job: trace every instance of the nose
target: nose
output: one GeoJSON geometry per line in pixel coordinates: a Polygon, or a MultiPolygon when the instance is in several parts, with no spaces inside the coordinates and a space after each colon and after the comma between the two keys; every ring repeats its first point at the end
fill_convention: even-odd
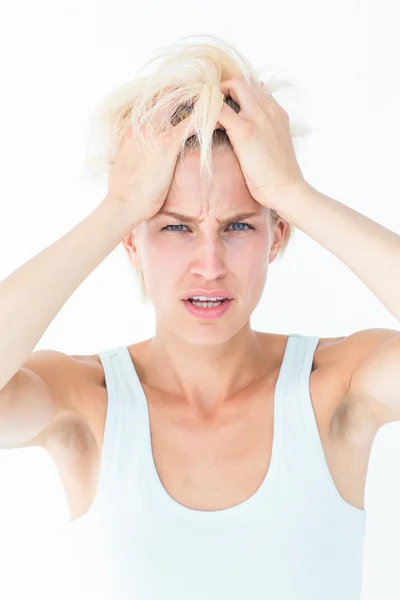
{"type": "Polygon", "coordinates": [[[191,273],[194,275],[202,276],[205,280],[210,281],[223,277],[227,274],[227,268],[222,255],[222,247],[216,242],[210,241],[199,246],[196,252],[196,257],[192,258],[191,273]]]}

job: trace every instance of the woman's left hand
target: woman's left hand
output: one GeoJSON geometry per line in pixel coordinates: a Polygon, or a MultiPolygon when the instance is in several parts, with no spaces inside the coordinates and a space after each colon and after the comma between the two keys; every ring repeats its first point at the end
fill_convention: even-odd
{"type": "Polygon", "coordinates": [[[279,209],[279,197],[283,190],[298,184],[307,185],[296,158],[289,126],[289,117],[286,111],[253,80],[251,80],[251,88],[243,76],[238,76],[220,83],[221,90],[226,97],[230,96],[240,107],[240,112],[236,113],[233,109],[224,102],[221,111],[218,123],[224,127],[233,147],[245,179],[246,184],[253,198],[266,208],[279,209]]]}

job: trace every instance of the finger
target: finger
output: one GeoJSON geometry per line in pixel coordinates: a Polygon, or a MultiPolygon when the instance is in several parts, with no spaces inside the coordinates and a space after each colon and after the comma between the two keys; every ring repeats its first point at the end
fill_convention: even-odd
{"type": "Polygon", "coordinates": [[[216,126],[221,125],[226,131],[229,138],[229,132],[239,127],[243,124],[243,120],[239,116],[233,109],[224,102],[221,109],[216,126]]]}
{"type": "Polygon", "coordinates": [[[195,126],[192,114],[185,118],[176,125],[170,124],[168,129],[165,132],[166,136],[171,137],[178,143],[183,142],[190,137],[196,133],[195,126]],[[185,140],[182,139],[185,134],[185,140]]]}
{"type": "Polygon", "coordinates": [[[266,85],[262,81],[258,82],[251,78],[249,86],[244,76],[236,76],[236,77],[221,83],[221,90],[225,93],[229,92],[232,97],[243,109],[241,108],[241,115],[245,117],[249,116],[243,111],[248,107],[246,112],[254,114],[254,111],[260,108],[265,112],[269,110],[279,108],[283,110],[282,108],[267,89],[266,85]],[[240,101],[240,97],[242,97],[242,104],[240,101]]]}
{"type": "Polygon", "coordinates": [[[254,112],[260,110],[260,106],[254,94],[251,84],[249,85],[243,76],[237,76],[221,83],[220,87],[225,96],[230,95],[235,102],[240,106],[240,115],[245,118],[251,116],[254,112]]]}
{"type": "Polygon", "coordinates": [[[282,111],[284,111],[283,107],[277,102],[272,93],[268,91],[266,84],[262,82],[257,83],[252,79],[252,88],[257,99],[264,110],[273,109],[279,109],[282,111]]]}

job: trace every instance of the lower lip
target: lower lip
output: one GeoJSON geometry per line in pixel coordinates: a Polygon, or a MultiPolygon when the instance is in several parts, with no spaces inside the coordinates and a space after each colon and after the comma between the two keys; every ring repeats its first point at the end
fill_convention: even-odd
{"type": "Polygon", "coordinates": [[[184,301],[184,303],[187,309],[193,316],[204,319],[212,319],[217,318],[221,316],[228,310],[232,300],[227,299],[220,306],[212,308],[202,308],[198,307],[193,304],[188,300],[184,301]]]}

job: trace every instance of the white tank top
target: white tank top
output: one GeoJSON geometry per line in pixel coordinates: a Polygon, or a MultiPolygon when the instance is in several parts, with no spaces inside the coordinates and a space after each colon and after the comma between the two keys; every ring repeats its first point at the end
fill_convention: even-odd
{"type": "Polygon", "coordinates": [[[77,572],[71,571],[70,578],[74,585],[74,599],[101,600],[357,600],[361,593],[366,512],[345,502],[336,489],[326,462],[310,398],[309,383],[314,354],[319,337],[291,334],[288,340],[275,391],[273,448],[268,473],[257,491],[245,501],[230,508],[214,511],[193,510],[178,503],[165,490],[157,473],[152,452],[147,401],[126,345],[100,352],[108,395],[108,403],[98,488],[93,504],[86,514],[68,524],[68,537],[77,572]]]}

